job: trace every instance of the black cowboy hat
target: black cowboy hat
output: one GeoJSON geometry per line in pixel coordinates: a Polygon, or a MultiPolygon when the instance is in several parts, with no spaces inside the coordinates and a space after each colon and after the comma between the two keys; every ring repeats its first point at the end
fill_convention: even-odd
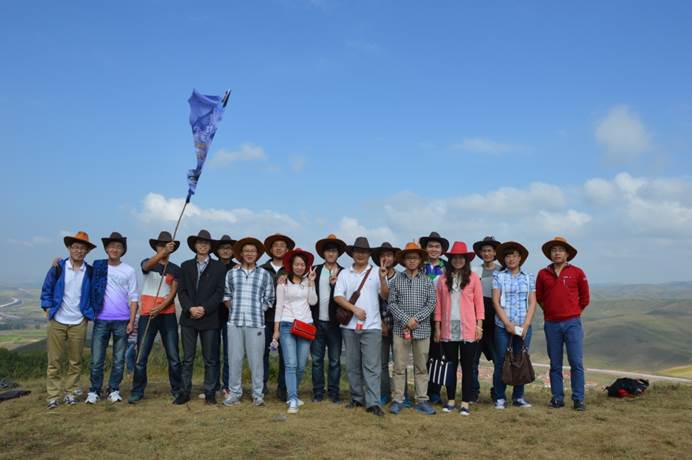
{"type": "Polygon", "coordinates": [[[112,242],[120,242],[123,246],[123,251],[122,255],[124,256],[127,251],[127,238],[122,236],[119,232],[112,232],[110,236],[108,237],[101,238],[103,243],[104,249],[112,242]]]}
{"type": "Polygon", "coordinates": [[[272,245],[276,241],[282,241],[286,242],[289,251],[295,248],[295,244],[296,244],[294,240],[287,236],[282,234],[277,233],[272,235],[271,235],[264,240],[264,247],[267,253],[270,253],[272,245]]]}
{"type": "Polygon", "coordinates": [[[233,240],[229,235],[225,234],[218,240],[215,240],[214,243],[215,243],[215,247],[213,252],[216,256],[218,258],[219,256],[218,251],[220,246],[230,244],[228,245],[234,246],[237,240],[233,240]]]}
{"type": "Polygon", "coordinates": [[[393,252],[394,256],[394,265],[396,265],[397,260],[397,256],[402,249],[394,247],[388,242],[384,242],[378,247],[373,249],[372,252],[371,257],[376,266],[380,267],[380,260],[382,252],[388,251],[393,252]]]}
{"type": "Polygon", "coordinates": [[[515,250],[519,252],[520,256],[520,261],[519,265],[522,266],[528,257],[529,251],[521,244],[517,242],[511,241],[507,241],[498,246],[496,250],[497,258],[498,262],[503,266],[501,267],[506,267],[505,260],[505,256],[510,252],[515,250]]]}
{"type": "Polygon", "coordinates": [[[333,247],[337,249],[339,256],[341,256],[346,250],[347,244],[342,240],[337,238],[334,234],[327,235],[327,237],[317,241],[315,247],[317,254],[324,259],[324,253],[327,248],[333,247]]]}
{"type": "Polygon", "coordinates": [[[242,260],[241,258],[242,248],[249,244],[254,245],[257,249],[258,253],[257,260],[266,252],[265,247],[261,241],[255,238],[251,237],[246,237],[236,241],[233,247],[234,256],[238,257],[238,260],[242,260]]]}
{"type": "Polygon", "coordinates": [[[361,236],[357,237],[353,245],[347,246],[346,251],[347,254],[352,257],[352,252],[353,254],[354,249],[361,249],[370,252],[374,251],[370,246],[368,241],[366,237],[361,236]]]}
{"type": "Polygon", "coordinates": [[[192,252],[196,253],[195,245],[198,240],[204,240],[209,242],[211,246],[210,252],[213,252],[215,249],[215,243],[208,230],[202,229],[195,235],[188,236],[187,240],[188,246],[192,252]]]}
{"type": "Polygon", "coordinates": [[[480,250],[481,252],[482,247],[487,245],[492,247],[496,250],[501,243],[501,242],[496,240],[494,236],[486,236],[480,241],[475,242],[473,245],[473,249],[477,256],[481,257],[480,250]]]}
{"type": "Polygon", "coordinates": [[[421,248],[425,250],[427,245],[431,241],[435,241],[440,243],[442,247],[442,253],[446,253],[449,247],[449,241],[441,236],[436,232],[431,232],[429,236],[419,238],[421,248]]]}
{"type": "Polygon", "coordinates": [[[180,245],[180,241],[174,241],[171,234],[167,231],[161,231],[159,234],[157,239],[149,239],[149,243],[151,248],[155,251],[157,251],[157,245],[166,245],[167,243],[174,242],[174,248],[173,253],[178,249],[180,245]]]}

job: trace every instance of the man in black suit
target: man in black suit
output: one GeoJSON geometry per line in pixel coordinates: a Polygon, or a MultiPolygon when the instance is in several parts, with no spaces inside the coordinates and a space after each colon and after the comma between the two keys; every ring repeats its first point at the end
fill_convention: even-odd
{"type": "Polygon", "coordinates": [[[219,366],[220,327],[218,309],[223,299],[226,268],[224,264],[209,257],[214,241],[207,230],[202,230],[196,235],[189,236],[187,240],[189,248],[196,254],[195,258],[185,261],[181,266],[181,277],[178,295],[182,310],[180,321],[183,350],[183,359],[182,374],[184,390],[174,403],[182,404],[190,400],[193,368],[198,336],[200,338],[205,369],[204,376],[204,390],[206,404],[216,404],[215,387],[218,382],[219,366]]]}

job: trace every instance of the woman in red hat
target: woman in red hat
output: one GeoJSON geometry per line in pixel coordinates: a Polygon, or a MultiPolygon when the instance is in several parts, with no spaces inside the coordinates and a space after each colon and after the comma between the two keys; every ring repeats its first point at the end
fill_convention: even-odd
{"type": "Polygon", "coordinates": [[[287,394],[288,414],[297,413],[302,402],[298,397],[298,388],[303,375],[309,352],[311,341],[295,333],[294,328],[302,323],[313,324],[313,319],[310,307],[318,302],[315,285],[316,274],[312,266],[315,257],[310,253],[301,249],[295,249],[286,254],[283,260],[284,268],[287,274],[285,279],[281,279],[277,288],[277,299],[275,317],[273,340],[282,342],[283,356],[287,394]]]}
{"type": "Polygon", "coordinates": [[[434,342],[442,342],[444,353],[452,366],[452,375],[447,386],[448,403],[442,408],[445,413],[455,411],[456,376],[458,363],[461,362],[462,374],[462,398],[460,415],[470,415],[469,404],[474,396],[474,374],[473,370],[479,341],[482,337],[482,324],[485,317],[482,286],[479,276],[471,271],[470,261],[475,257],[475,253],[469,250],[464,242],[456,241],[447,255],[449,262],[446,273],[442,275],[437,285],[437,294],[434,321],[435,327],[434,342]]]}

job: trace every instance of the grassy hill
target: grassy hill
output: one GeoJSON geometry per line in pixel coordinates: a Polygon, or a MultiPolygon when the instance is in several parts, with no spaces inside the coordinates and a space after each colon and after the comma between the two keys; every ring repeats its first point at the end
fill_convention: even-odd
{"type": "MultiPolygon", "coordinates": [[[[588,367],[619,369],[654,373],[681,366],[692,365],[692,311],[692,281],[652,285],[648,284],[626,285],[594,285],[592,289],[592,302],[583,315],[585,334],[585,360],[588,367]]],[[[39,289],[0,288],[0,296],[22,298],[22,305],[3,309],[0,313],[0,347],[22,349],[25,345],[34,344],[29,349],[41,349],[43,343],[45,320],[38,305],[39,289]]],[[[531,353],[536,361],[547,362],[543,330],[543,318],[539,308],[533,325],[534,331],[531,353]]]]}
{"type": "Polygon", "coordinates": [[[99,403],[95,406],[80,405],[46,411],[41,381],[31,382],[28,386],[35,394],[0,404],[0,418],[5,422],[0,433],[0,459],[31,458],[162,458],[304,458],[327,459],[348,457],[394,459],[407,458],[519,458],[552,459],[557,457],[587,459],[618,458],[684,458],[692,451],[692,417],[692,386],[655,384],[641,398],[625,400],[607,398],[604,392],[587,391],[588,411],[579,414],[569,408],[554,410],[547,408],[548,392],[536,385],[529,386],[526,397],[536,405],[530,409],[509,408],[498,412],[485,400],[473,407],[471,417],[440,413],[430,418],[405,409],[400,415],[377,418],[360,410],[351,410],[325,402],[312,404],[304,393],[305,404],[297,415],[286,416],[286,405],[270,397],[265,407],[254,407],[246,401],[233,408],[205,406],[200,399],[183,406],[172,406],[167,396],[168,386],[160,376],[153,379],[144,399],[137,405],[99,403]]]}

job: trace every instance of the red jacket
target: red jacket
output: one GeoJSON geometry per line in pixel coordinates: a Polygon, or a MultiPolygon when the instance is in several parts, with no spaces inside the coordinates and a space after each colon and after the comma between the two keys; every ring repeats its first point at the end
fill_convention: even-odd
{"type": "Polygon", "coordinates": [[[580,316],[582,311],[588,306],[590,299],[588,282],[585,274],[581,269],[573,265],[567,264],[561,271],[558,278],[552,264],[538,272],[536,283],[536,295],[537,301],[543,310],[545,321],[562,321],[580,316]]]}

